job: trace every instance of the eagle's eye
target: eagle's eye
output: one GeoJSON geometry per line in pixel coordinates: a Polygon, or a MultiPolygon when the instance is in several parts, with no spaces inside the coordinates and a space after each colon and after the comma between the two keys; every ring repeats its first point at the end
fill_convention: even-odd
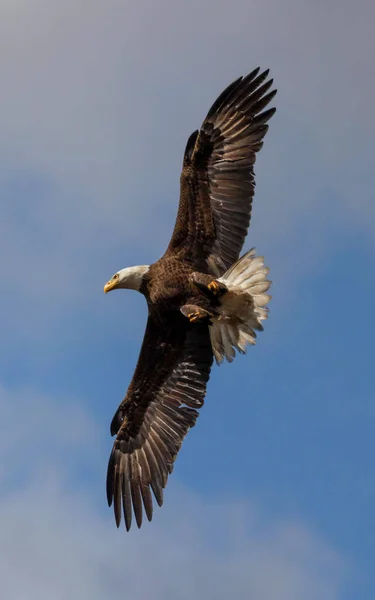
{"type": "Polygon", "coordinates": [[[118,274],[115,274],[112,279],[116,280],[120,277],[119,276],[118,274]]]}

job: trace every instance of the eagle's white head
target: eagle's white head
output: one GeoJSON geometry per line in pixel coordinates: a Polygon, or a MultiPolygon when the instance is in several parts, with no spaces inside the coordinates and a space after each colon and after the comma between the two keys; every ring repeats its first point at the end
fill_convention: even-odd
{"type": "Polygon", "coordinates": [[[149,265],[142,265],[138,266],[128,267],[121,270],[114,274],[112,278],[105,284],[104,288],[104,292],[106,293],[114,289],[131,289],[139,291],[142,283],[143,278],[149,269],[149,265]]]}

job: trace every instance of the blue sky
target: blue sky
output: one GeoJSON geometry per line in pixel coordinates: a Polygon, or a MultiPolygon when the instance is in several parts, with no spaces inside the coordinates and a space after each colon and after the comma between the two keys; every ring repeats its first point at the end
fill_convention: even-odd
{"type": "Polygon", "coordinates": [[[374,443],[375,409],[373,364],[375,223],[372,159],[374,153],[373,8],[371,0],[317,3],[300,0],[253,2],[142,0],[134,4],[118,1],[4,1],[0,9],[0,73],[2,88],[0,123],[0,260],[1,264],[0,429],[0,590],[7,599],[113,598],[126,592],[137,600],[202,597],[265,600],[373,600],[375,593],[373,569],[375,554],[373,506],[375,501],[374,443]],[[188,135],[199,126],[213,100],[230,81],[258,66],[270,68],[279,92],[275,100],[277,110],[256,165],[256,192],[251,229],[244,249],[254,246],[265,256],[273,283],[270,316],[256,346],[232,364],[214,368],[201,416],[183,445],[165,495],[165,504],[141,530],[118,531],[105,499],[105,471],[111,444],[108,426],[131,378],[144,332],[146,308],[143,298],[132,291],[103,295],[103,284],[119,267],[153,262],[165,251],[176,215],[182,157],[188,135]]]}

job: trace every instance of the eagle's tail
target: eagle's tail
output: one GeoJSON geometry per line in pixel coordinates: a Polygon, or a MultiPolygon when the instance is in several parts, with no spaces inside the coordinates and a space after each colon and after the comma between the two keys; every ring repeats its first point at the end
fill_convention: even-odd
{"type": "Polygon", "coordinates": [[[268,315],[267,304],[272,297],[267,293],[271,283],[267,278],[269,269],[264,266],[264,257],[256,256],[254,247],[244,255],[218,280],[226,285],[228,291],[221,296],[220,315],[213,318],[210,328],[210,335],[213,352],[217,362],[221,363],[225,357],[230,363],[236,355],[235,348],[241,353],[245,353],[247,344],[255,344],[256,336],[255,330],[262,331],[263,327],[261,321],[267,319],[268,315]]]}

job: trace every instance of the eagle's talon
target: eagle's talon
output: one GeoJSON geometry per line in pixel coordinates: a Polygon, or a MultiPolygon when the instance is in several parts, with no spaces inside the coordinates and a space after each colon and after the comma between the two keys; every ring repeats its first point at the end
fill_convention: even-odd
{"type": "Polygon", "coordinates": [[[212,294],[216,295],[220,292],[220,288],[219,284],[215,281],[213,281],[208,284],[208,288],[212,294]]]}
{"type": "Polygon", "coordinates": [[[190,323],[194,323],[203,318],[204,314],[203,316],[202,313],[198,311],[191,313],[188,316],[190,323]]]}

